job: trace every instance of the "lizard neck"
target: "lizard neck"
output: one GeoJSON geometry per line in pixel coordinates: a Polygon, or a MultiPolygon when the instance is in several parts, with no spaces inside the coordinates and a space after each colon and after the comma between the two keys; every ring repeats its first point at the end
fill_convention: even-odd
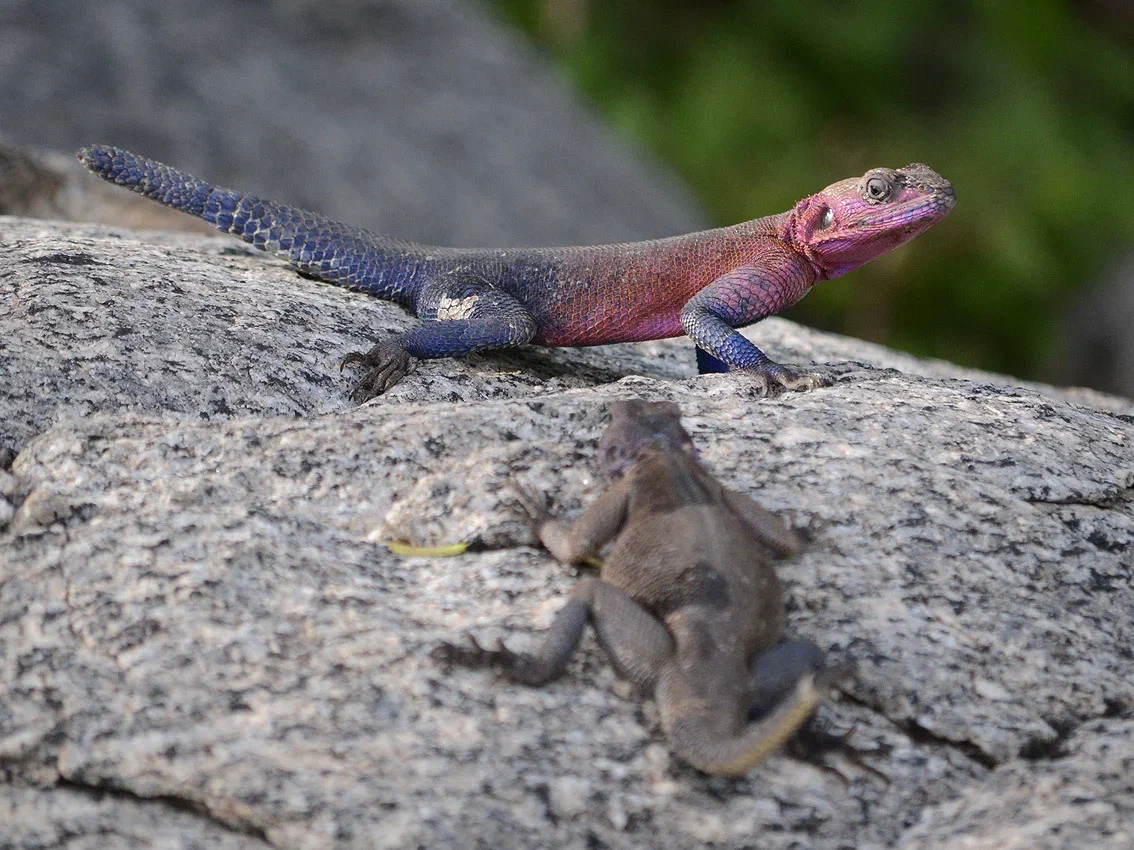
{"type": "Polygon", "coordinates": [[[802,215],[806,212],[809,199],[804,199],[791,210],[770,218],[776,219],[776,236],[791,251],[799,256],[814,272],[814,283],[831,279],[851,269],[832,270],[825,266],[810,245],[806,238],[801,238],[801,234],[807,224],[802,215]]]}

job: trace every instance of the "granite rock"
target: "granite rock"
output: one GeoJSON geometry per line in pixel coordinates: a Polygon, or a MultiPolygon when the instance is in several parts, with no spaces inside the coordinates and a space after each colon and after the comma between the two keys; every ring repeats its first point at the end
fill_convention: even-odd
{"type": "Polygon", "coordinates": [[[19,451],[0,489],[0,847],[107,846],[325,847],[908,848],[1125,846],[1132,805],[1134,492],[1134,405],[1094,393],[1039,386],[926,361],[771,319],[749,331],[776,359],[813,366],[833,379],[830,388],[761,400],[741,375],[695,377],[687,340],[579,350],[534,350],[423,363],[387,396],[355,409],[337,364],[344,353],[413,321],[399,308],[305,279],[233,242],[14,219],[0,222],[0,407],[1,445],[19,451]],[[442,670],[428,658],[433,645],[466,632],[523,646],[553,615],[576,578],[536,547],[517,515],[512,478],[550,493],[554,512],[570,516],[601,489],[594,457],[609,401],[634,396],[677,401],[705,461],[719,477],[808,530],[808,550],[780,567],[789,598],[789,630],[859,664],[859,675],[819,716],[825,729],[847,731],[891,784],[836,759],[845,778],[778,756],[737,781],[702,776],[671,758],[651,703],[627,692],[589,636],[565,679],[536,691],[504,683],[483,672],[442,670]],[[382,544],[389,539],[425,545],[464,541],[481,550],[450,558],[397,558],[382,544]]]}

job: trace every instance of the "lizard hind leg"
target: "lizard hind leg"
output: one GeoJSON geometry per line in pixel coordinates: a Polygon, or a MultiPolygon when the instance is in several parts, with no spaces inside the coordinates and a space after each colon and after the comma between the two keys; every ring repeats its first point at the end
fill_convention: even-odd
{"type": "Polygon", "coordinates": [[[423,285],[414,305],[415,314],[422,320],[419,326],[390,340],[379,343],[367,352],[351,352],[343,359],[343,365],[357,363],[367,368],[351,394],[353,401],[360,403],[383,393],[394,385],[408,372],[411,357],[426,359],[458,356],[474,352],[515,347],[529,342],[536,333],[536,321],[518,300],[479,277],[460,273],[452,273],[439,280],[433,280],[423,285]]]}
{"type": "Polygon", "coordinates": [[[587,579],[574,586],[566,604],[560,609],[537,650],[531,654],[514,652],[500,642],[493,648],[487,648],[470,638],[467,645],[444,643],[433,650],[432,657],[438,662],[476,668],[492,667],[509,680],[532,686],[538,686],[559,678],[565,671],[569,660],[577,648],[588,619],[594,625],[600,644],[610,657],[616,669],[641,686],[651,687],[658,670],[673,654],[673,642],[663,624],[623,592],[600,580],[587,579]]]}
{"type": "Polygon", "coordinates": [[[686,712],[673,718],[668,725],[667,732],[675,752],[685,761],[704,773],[739,778],[784,746],[806,725],[837,679],[839,671],[829,667],[808,673],[794,682],[789,692],[769,711],[734,734],[723,732],[707,712],[686,712]]]}
{"type": "Polygon", "coordinates": [[[508,649],[502,641],[497,641],[495,648],[485,648],[469,635],[466,646],[444,642],[433,649],[430,656],[439,663],[474,668],[492,668],[511,681],[532,686],[539,686],[559,678],[565,671],[569,660],[580,642],[591,609],[595,581],[584,581],[574,588],[566,604],[558,612],[551,626],[544,635],[542,645],[533,653],[518,653],[508,649]]]}
{"type": "Polygon", "coordinates": [[[753,657],[750,663],[753,699],[748,710],[748,721],[754,721],[768,714],[787,698],[800,679],[824,666],[824,653],[815,644],[805,640],[793,640],[782,642],[753,657]]]}
{"type": "MultiPolygon", "coordinates": [[[[853,673],[853,665],[845,664],[831,667],[825,666],[824,653],[814,644],[804,639],[783,642],[756,656],[750,664],[753,680],[754,698],[748,713],[749,723],[768,716],[782,704],[792,698],[792,693],[801,679],[815,672],[833,684],[853,673]]],[[[822,757],[830,753],[839,753],[857,767],[889,783],[887,776],[864,761],[862,752],[849,742],[850,732],[838,736],[818,728],[814,722],[815,716],[811,715],[796,730],[787,745],[787,754],[833,775],[847,785],[848,779],[841,771],[825,763],[822,757]]]]}
{"type": "Polygon", "coordinates": [[[845,669],[824,667],[822,650],[807,641],[790,641],[782,643],[754,657],[749,666],[752,677],[752,697],[743,728],[734,733],[726,732],[713,723],[708,713],[686,711],[674,717],[667,730],[675,751],[686,761],[704,773],[734,777],[741,776],[785,745],[807,726],[816,709],[835,682],[845,674],[845,669]]]}

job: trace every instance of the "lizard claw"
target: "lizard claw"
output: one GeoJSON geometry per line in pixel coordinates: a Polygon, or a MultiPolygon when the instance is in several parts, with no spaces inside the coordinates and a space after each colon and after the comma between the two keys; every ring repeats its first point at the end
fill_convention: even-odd
{"type": "Polygon", "coordinates": [[[389,341],[376,344],[367,352],[354,351],[347,354],[340,363],[340,372],[347,365],[356,363],[368,367],[351,392],[350,397],[353,402],[360,404],[382,394],[391,388],[408,373],[410,365],[410,355],[395,342],[389,341]]]}
{"type": "MultiPolygon", "coordinates": [[[[810,720],[797,733],[791,744],[791,754],[836,777],[846,786],[850,785],[848,777],[837,769],[825,763],[821,757],[830,752],[838,752],[854,766],[870,774],[881,781],[887,786],[891,784],[888,775],[864,761],[864,755],[871,751],[859,749],[850,742],[855,730],[851,728],[841,734],[835,734],[819,729],[810,720]]],[[[835,665],[822,667],[814,673],[815,687],[825,690],[835,689],[839,682],[856,674],[857,666],[852,660],[835,665]]]]}
{"type": "Polygon", "coordinates": [[[743,374],[749,376],[759,397],[773,397],[786,390],[795,391],[804,391],[830,385],[830,381],[822,374],[798,372],[773,363],[742,370],[743,374]]]}
{"type": "Polygon", "coordinates": [[[534,532],[538,533],[543,524],[550,520],[550,515],[546,506],[545,496],[534,488],[515,479],[511,479],[511,486],[517,496],[518,505],[534,532]]]}
{"type": "Polygon", "coordinates": [[[850,783],[848,777],[836,768],[824,762],[821,756],[833,752],[840,754],[853,766],[869,774],[888,786],[892,783],[888,775],[865,761],[865,755],[873,751],[860,749],[852,744],[850,740],[855,730],[853,727],[842,734],[835,734],[821,730],[809,723],[800,729],[790,746],[790,753],[793,757],[806,762],[836,777],[847,787],[850,783]]]}
{"type": "Polygon", "coordinates": [[[789,371],[784,377],[777,379],[777,383],[785,389],[793,391],[804,391],[831,385],[828,378],[818,373],[797,373],[789,371]]]}
{"type": "Polygon", "coordinates": [[[480,644],[472,634],[466,634],[465,645],[443,642],[430,651],[430,656],[435,662],[450,666],[460,666],[473,669],[494,668],[506,671],[512,667],[517,656],[499,638],[495,642],[495,648],[489,649],[480,644]]]}
{"type": "Polygon", "coordinates": [[[486,651],[471,634],[465,636],[465,645],[448,642],[444,642],[438,645],[429,652],[430,656],[435,662],[448,666],[460,666],[474,668],[489,666],[486,657],[486,651]]]}
{"type": "Polygon", "coordinates": [[[852,660],[838,664],[820,667],[814,674],[814,683],[816,688],[829,691],[841,681],[854,677],[857,672],[857,666],[852,660]]]}

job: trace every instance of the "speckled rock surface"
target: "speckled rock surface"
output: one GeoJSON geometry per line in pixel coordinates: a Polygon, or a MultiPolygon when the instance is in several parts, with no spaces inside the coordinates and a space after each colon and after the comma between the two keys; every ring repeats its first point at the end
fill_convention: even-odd
{"type": "Polygon", "coordinates": [[[400,309],[303,279],[231,242],[19,221],[0,223],[0,408],[4,445],[21,451],[0,484],[0,846],[360,847],[861,848],[1124,847],[1132,808],[1134,407],[1096,394],[1028,386],[769,321],[751,332],[779,360],[815,364],[835,380],[833,387],[761,401],[738,376],[695,377],[687,341],[584,350],[532,351],[422,364],[385,399],[352,409],[337,364],[343,353],[411,321],[400,309]],[[575,578],[530,544],[508,483],[514,476],[552,494],[555,511],[570,515],[599,491],[593,457],[609,400],[633,396],[678,401],[706,463],[725,481],[810,529],[810,548],[780,568],[789,594],[789,629],[859,663],[860,677],[820,714],[826,729],[849,730],[891,785],[838,761],[849,781],[779,756],[738,782],[703,777],[670,758],[652,706],[626,691],[589,637],[566,678],[543,690],[522,689],[470,670],[447,674],[427,657],[432,646],[467,631],[524,645],[527,632],[547,625],[575,578]],[[415,543],[480,542],[491,550],[445,559],[398,559],[380,543],[391,538],[415,543]]]}
{"type": "Polygon", "coordinates": [[[902,845],[903,850],[1039,850],[1074,847],[1121,850],[1134,846],[1134,725],[1127,720],[1093,720],[1073,732],[1054,756],[1014,761],[1000,767],[958,799],[929,809],[902,845]]]}

